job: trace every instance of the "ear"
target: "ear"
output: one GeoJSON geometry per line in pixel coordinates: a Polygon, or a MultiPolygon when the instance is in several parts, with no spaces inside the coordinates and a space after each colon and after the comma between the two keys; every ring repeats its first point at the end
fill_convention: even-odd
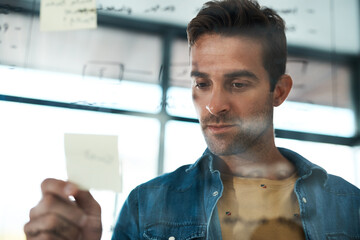
{"type": "Polygon", "coordinates": [[[278,106],[282,104],[285,100],[290,92],[292,85],[293,84],[292,79],[289,75],[285,74],[281,76],[275,86],[273,94],[273,106],[277,107],[278,106]]]}

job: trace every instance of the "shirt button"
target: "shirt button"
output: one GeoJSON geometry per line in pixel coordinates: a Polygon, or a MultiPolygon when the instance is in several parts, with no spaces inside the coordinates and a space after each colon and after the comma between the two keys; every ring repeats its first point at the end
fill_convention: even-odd
{"type": "Polygon", "coordinates": [[[171,240],[175,240],[175,238],[176,237],[172,236],[167,239],[171,240]]]}
{"type": "Polygon", "coordinates": [[[307,199],[304,197],[303,196],[302,201],[305,203],[307,203],[307,199]]]}
{"type": "Polygon", "coordinates": [[[219,195],[218,194],[218,191],[214,191],[212,195],[215,196],[219,195]]]}

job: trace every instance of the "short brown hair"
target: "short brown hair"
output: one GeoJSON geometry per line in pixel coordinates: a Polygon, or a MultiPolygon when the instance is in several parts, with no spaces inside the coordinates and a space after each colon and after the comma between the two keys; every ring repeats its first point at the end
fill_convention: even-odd
{"type": "Polygon", "coordinates": [[[204,34],[218,34],[226,36],[236,36],[236,35],[252,37],[261,41],[264,50],[263,53],[263,62],[265,70],[268,72],[270,79],[271,91],[273,91],[277,80],[285,73],[287,54],[287,46],[285,32],[285,22],[275,11],[269,8],[262,8],[256,1],[248,0],[229,0],[217,1],[216,0],[205,3],[195,18],[190,21],[187,28],[188,40],[190,48],[195,44],[198,38],[204,34]]]}

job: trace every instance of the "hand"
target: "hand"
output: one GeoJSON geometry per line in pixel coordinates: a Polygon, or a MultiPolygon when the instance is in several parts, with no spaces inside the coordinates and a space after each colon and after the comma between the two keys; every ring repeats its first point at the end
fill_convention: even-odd
{"type": "Polygon", "coordinates": [[[30,214],[30,220],[24,227],[24,231],[28,240],[46,239],[63,240],[100,240],[102,232],[101,215],[101,209],[99,205],[88,191],[79,190],[75,184],[54,179],[45,179],[41,185],[42,197],[38,205],[31,209],[30,214]],[[75,201],[69,199],[69,196],[73,196],[75,201]]]}

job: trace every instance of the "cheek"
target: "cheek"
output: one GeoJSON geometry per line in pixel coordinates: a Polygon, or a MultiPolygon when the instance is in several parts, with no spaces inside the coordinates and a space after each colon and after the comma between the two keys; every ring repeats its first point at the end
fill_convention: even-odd
{"type": "Polygon", "coordinates": [[[268,102],[269,101],[265,100],[265,97],[253,96],[249,96],[247,97],[237,98],[233,100],[230,104],[231,104],[231,110],[232,114],[236,115],[241,118],[253,118],[251,117],[260,113],[258,112],[263,112],[265,108],[267,108],[268,102]]]}
{"type": "Polygon", "coordinates": [[[198,116],[202,115],[201,114],[202,109],[206,109],[205,108],[203,105],[203,100],[197,93],[193,91],[192,94],[192,98],[193,104],[198,116]]]}
{"type": "Polygon", "coordinates": [[[192,99],[195,105],[195,101],[199,98],[198,97],[195,91],[193,89],[192,92],[192,99]]]}
{"type": "Polygon", "coordinates": [[[199,98],[193,91],[192,96],[192,101],[194,106],[197,113],[199,114],[200,105],[199,100],[199,98]]]}

